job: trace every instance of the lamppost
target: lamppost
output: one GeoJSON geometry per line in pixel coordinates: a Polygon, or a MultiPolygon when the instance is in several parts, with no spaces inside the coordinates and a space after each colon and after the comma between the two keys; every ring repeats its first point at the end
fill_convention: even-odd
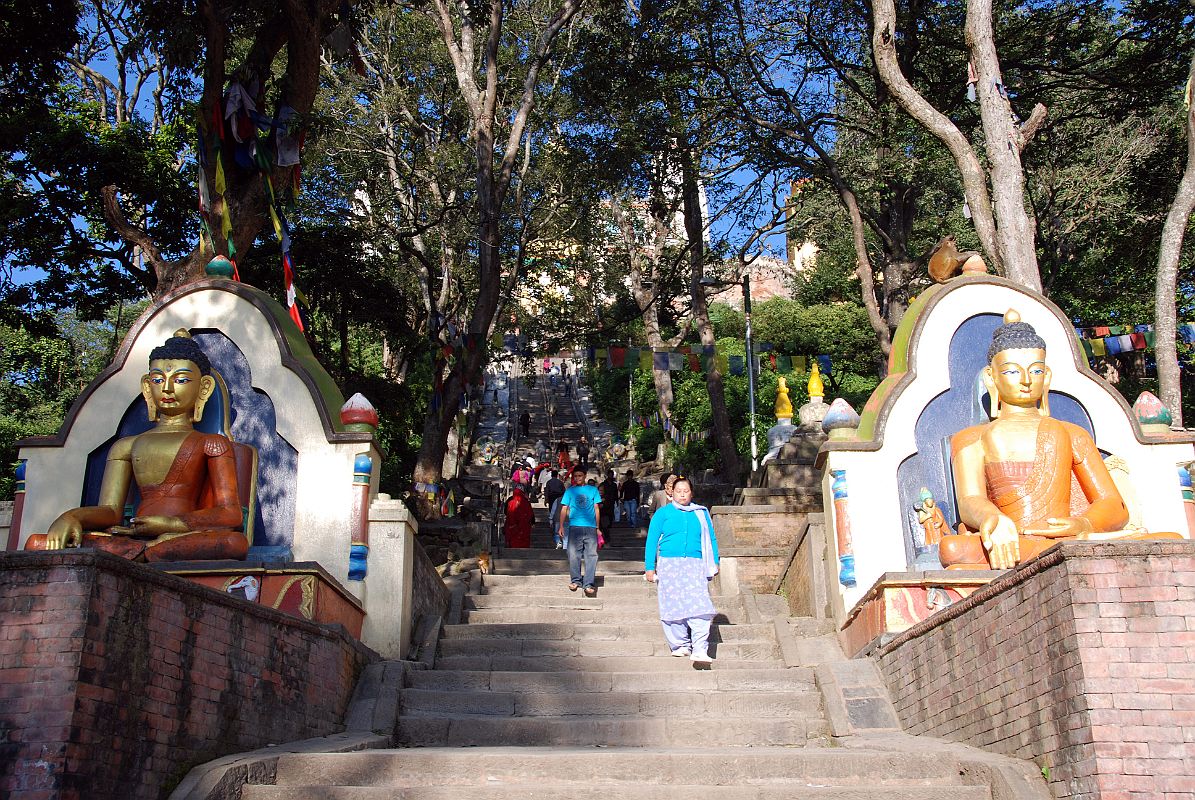
{"type": "Polygon", "coordinates": [[[752,466],[752,474],[758,469],[758,452],[756,438],[755,381],[755,362],[752,339],[750,273],[745,270],[742,279],[742,289],[744,301],[745,327],[745,340],[749,389],[749,408],[752,466]]]}
{"type": "MultiPolygon", "coordinates": [[[[741,285],[744,301],[745,329],[745,343],[749,389],[749,421],[751,444],[752,466],[752,472],[758,469],[758,448],[756,440],[755,379],[755,361],[753,352],[751,318],[751,299],[750,276],[749,271],[744,271],[741,280],[741,285]]],[[[720,281],[712,278],[702,277],[699,282],[702,286],[717,287],[733,286],[735,282],[731,281],[720,281]]]]}

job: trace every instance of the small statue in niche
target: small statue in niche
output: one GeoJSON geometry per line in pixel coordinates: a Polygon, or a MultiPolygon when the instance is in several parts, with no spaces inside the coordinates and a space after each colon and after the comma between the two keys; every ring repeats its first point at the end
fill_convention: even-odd
{"type": "Polygon", "coordinates": [[[915,506],[917,521],[924,532],[924,545],[928,547],[939,544],[944,536],[951,535],[952,532],[941,511],[928,488],[923,487],[919,494],[919,501],[915,506]]]}

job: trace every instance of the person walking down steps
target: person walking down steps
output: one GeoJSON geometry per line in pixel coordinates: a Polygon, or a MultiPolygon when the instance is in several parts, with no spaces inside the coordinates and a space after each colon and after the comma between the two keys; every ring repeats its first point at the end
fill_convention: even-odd
{"type": "Polygon", "coordinates": [[[583,586],[586,597],[596,597],[595,577],[598,558],[598,528],[601,517],[601,496],[596,486],[586,484],[586,471],[578,466],[571,474],[571,485],[561,499],[559,531],[564,540],[570,571],[569,591],[575,591],[583,586]]]}
{"type": "Polygon", "coordinates": [[[718,550],[711,517],[706,507],[692,503],[692,486],[688,478],[678,477],[672,487],[672,502],[653,515],[649,527],[645,551],[645,580],[658,583],[658,599],[660,620],[672,655],[679,657],[689,656],[697,668],[708,667],[712,660],[708,649],[711,624],[716,612],[709,594],[708,583],[718,572],[718,550]]]}

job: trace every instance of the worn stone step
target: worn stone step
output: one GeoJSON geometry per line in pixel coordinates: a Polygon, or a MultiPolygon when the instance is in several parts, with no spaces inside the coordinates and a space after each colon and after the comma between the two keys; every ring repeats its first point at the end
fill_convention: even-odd
{"type": "Polygon", "coordinates": [[[575,717],[581,716],[692,717],[707,715],[711,725],[724,718],[771,718],[791,716],[821,716],[820,695],[812,690],[803,692],[754,692],[750,691],[660,692],[621,691],[594,693],[561,693],[465,691],[406,689],[401,692],[401,712],[402,716],[478,715],[526,717],[530,716],[575,717]]]}
{"type": "Polygon", "coordinates": [[[728,752],[689,745],[676,748],[507,747],[390,749],[331,754],[283,754],[277,762],[276,782],[280,785],[334,784],[345,786],[427,786],[453,788],[517,784],[571,784],[573,796],[579,786],[594,785],[618,792],[643,786],[672,784],[732,787],[748,783],[774,789],[790,784],[853,786],[872,791],[899,784],[902,788],[953,785],[956,791],[963,789],[957,761],[940,753],[879,751],[862,748],[774,747],[760,746],[728,752]]]}
{"type": "MultiPolygon", "coordinates": [[[[723,800],[992,800],[988,787],[967,787],[897,786],[870,788],[814,786],[790,784],[759,786],[746,785],[740,786],[688,784],[635,786],[632,794],[638,800],[703,800],[708,797],[723,800]]],[[[246,786],[241,796],[246,800],[460,800],[461,787],[423,787],[401,788],[388,787],[266,786],[246,786]]],[[[576,795],[577,784],[537,784],[483,785],[468,788],[468,796],[480,800],[558,800],[576,795]]],[[[586,793],[600,794],[604,786],[595,783],[586,793]]]]}
{"type": "MultiPolygon", "coordinates": [[[[444,640],[463,639],[501,639],[505,638],[531,640],[616,640],[653,641],[662,640],[662,631],[659,622],[631,624],[594,624],[574,625],[554,623],[505,623],[481,625],[448,625],[443,628],[444,640]]],[[[711,642],[775,641],[775,630],[772,624],[715,624],[711,631],[711,642]]]]}
{"type": "MultiPolygon", "coordinates": [[[[457,639],[445,640],[440,643],[439,658],[466,656],[579,657],[583,659],[633,656],[654,657],[670,656],[670,648],[659,633],[654,640],[632,640],[624,639],[602,640],[524,640],[504,638],[500,639],[457,639]]],[[[770,641],[741,642],[733,643],[711,642],[709,652],[717,659],[739,660],[778,659],[780,655],[779,647],[774,639],[770,641]]]]}
{"type": "MultiPolygon", "coordinates": [[[[488,574],[483,576],[479,594],[541,594],[549,591],[553,593],[566,586],[568,577],[566,569],[558,573],[524,576],[518,576],[506,574],[488,574]]],[[[645,593],[654,593],[656,589],[645,581],[642,574],[636,575],[600,574],[601,562],[595,584],[599,590],[620,589],[630,589],[645,593]]]]}
{"type": "Polygon", "coordinates": [[[474,670],[413,670],[406,673],[407,687],[433,690],[561,693],[593,693],[623,691],[657,692],[672,691],[811,691],[815,687],[813,670],[806,667],[782,669],[764,668],[720,670],[716,669],[707,670],[632,672],[595,671],[585,672],[525,672],[474,670]]]}
{"type": "MultiPolygon", "coordinates": [[[[563,583],[556,592],[549,594],[485,594],[467,595],[464,600],[466,610],[498,609],[533,607],[544,609],[586,609],[623,610],[658,609],[658,598],[655,591],[635,592],[625,588],[607,590],[602,587],[596,587],[596,596],[588,597],[581,590],[571,591],[567,588],[567,583],[563,583]]],[[[742,595],[711,595],[714,607],[726,613],[742,608],[742,595]]]]}
{"type": "MultiPolygon", "coordinates": [[[[596,623],[609,623],[613,620],[631,623],[658,622],[658,608],[654,604],[631,608],[612,607],[604,608],[598,605],[599,598],[593,598],[595,606],[579,608],[551,608],[517,607],[462,610],[462,620],[470,624],[509,623],[564,623],[573,624],[596,623]]],[[[715,623],[746,623],[745,614],[735,607],[724,611],[718,608],[718,614],[715,618],[715,623]]]]}
{"type": "Polygon", "coordinates": [[[762,746],[806,746],[809,739],[827,735],[829,728],[820,716],[772,718],[721,718],[714,720],[687,717],[647,718],[640,716],[631,718],[592,715],[579,718],[542,717],[491,717],[480,715],[444,715],[440,716],[404,716],[399,719],[397,742],[403,746],[484,746],[497,742],[517,746],[690,746],[713,747],[762,746]]]}
{"type": "MultiPolygon", "coordinates": [[[[568,578],[569,568],[566,560],[562,558],[558,563],[539,561],[494,562],[493,571],[498,574],[517,576],[559,575],[568,578]]],[[[599,562],[596,575],[636,575],[642,578],[644,567],[642,560],[632,562],[624,561],[611,563],[607,562],[599,562]]]]}
{"type": "MultiPolygon", "coordinates": [[[[612,672],[685,672],[695,669],[689,659],[664,656],[557,657],[553,656],[461,655],[457,656],[437,656],[435,669],[466,671],[482,670],[540,672],[581,671],[612,672]]],[[[784,663],[775,658],[762,657],[746,659],[717,658],[712,666],[712,670],[758,669],[766,667],[782,668],[784,663]]]]}

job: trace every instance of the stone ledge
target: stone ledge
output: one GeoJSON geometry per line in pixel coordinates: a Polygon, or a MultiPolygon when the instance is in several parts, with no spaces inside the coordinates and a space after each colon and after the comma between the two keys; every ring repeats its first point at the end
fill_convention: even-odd
{"type": "Polygon", "coordinates": [[[276,777],[277,764],[280,757],[291,754],[339,753],[391,747],[393,737],[361,732],[346,732],[325,737],[314,738],[279,746],[270,746],[253,751],[224,757],[193,768],[169,796],[167,800],[240,800],[245,784],[273,784],[276,777]]]}

